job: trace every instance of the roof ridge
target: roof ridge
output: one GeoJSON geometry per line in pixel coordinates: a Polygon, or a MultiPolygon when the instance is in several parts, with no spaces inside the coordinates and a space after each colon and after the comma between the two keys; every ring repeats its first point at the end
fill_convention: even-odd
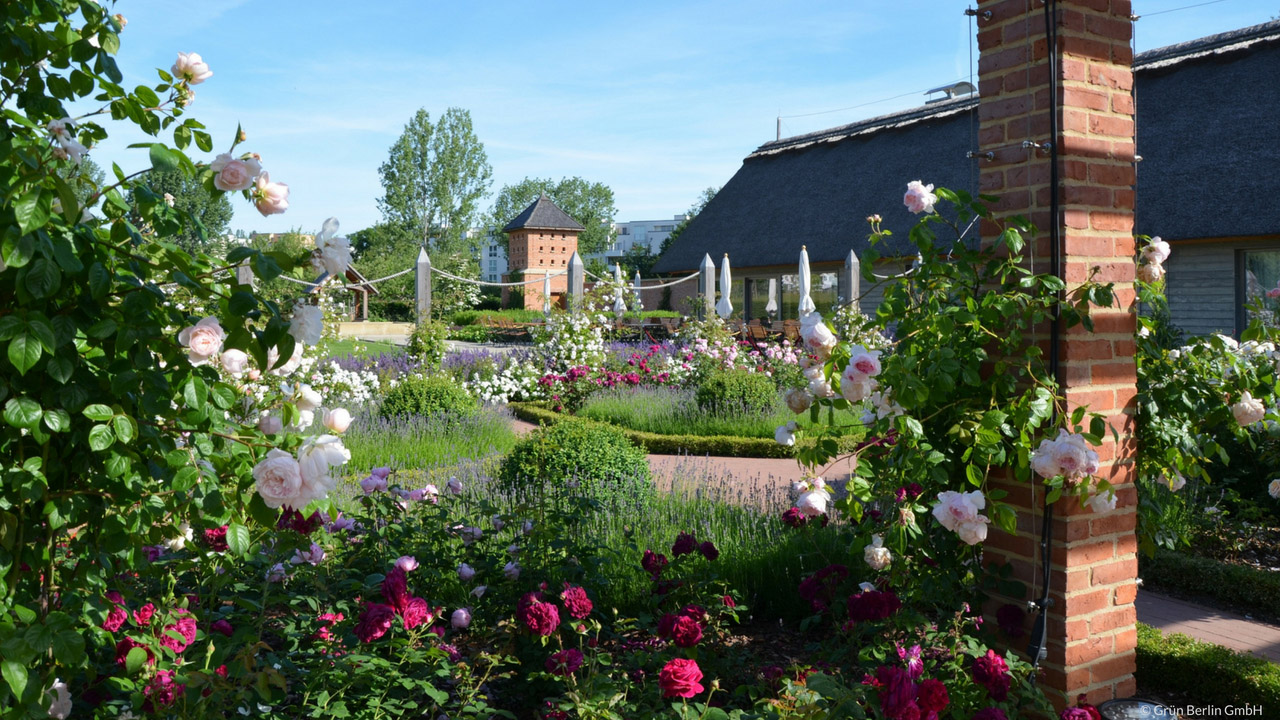
{"type": "Polygon", "coordinates": [[[1204,56],[1212,53],[1216,54],[1244,49],[1258,41],[1280,39],[1280,20],[1273,20],[1264,23],[1224,32],[1149,50],[1134,56],[1133,67],[1135,71],[1143,69],[1166,66],[1175,62],[1204,56]]]}

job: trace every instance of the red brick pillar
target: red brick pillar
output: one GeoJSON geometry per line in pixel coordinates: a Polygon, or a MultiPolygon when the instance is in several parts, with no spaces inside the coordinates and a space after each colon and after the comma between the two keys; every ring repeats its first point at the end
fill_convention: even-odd
{"type": "MultiPolygon", "coordinates": [[[[1102,466],[1099,474],[1117,487],[1118,507],[1102,515],[1081,507],[1073,498],[1059,501],[1054,509],[1047,657],[1042,664],[1042,685],[1060,708],[1084,692],[1093,703],[1135,692],[1136,496],[1132,475],[1135,400],[1134,317],[1126,310],[1133,302],[1134,140],[1130,0],[1058,0],[1050,3],[1057,32],[1056,69],[1052,69],[1042,0],[980,0],[977,24],[980,55],[980,150],[995,152],[994,161],[981,160],[981,189],[1000,197],[997,216],[1025,215],[1040,229],[1028,248],[1030,259],[1040,271],[1049,271],[1050,227],[1057,222],[1061,241],[1060,269],[1070,291],[1098,268],[1097,281],[1116,283],[1119,307],[1095,311],[1095,332],[1077,328],[1059,335],[1061,373],[1069,408],[1083,405],[1106,416],[1121,442],[1108,437],[1098,450],[1102,466]],[[1059,218],[1052,217],[1051,152],[1021,146],[1024,141],[1057,145],[1059,218]],[[1058,137],[1051,137],[1051,71],[1058,88],[1058,137]]],[[[1000,483],[1019,510],[1018,532],[1012,536],[993,529],[986,550],[990,562],[1011,562],[1017,577],[1040,594],[1039,550],[1042,490],[1023,483],[1000,483]]],[[[1008,598],[1018,604],[1035,597],[1008,598]]]]}

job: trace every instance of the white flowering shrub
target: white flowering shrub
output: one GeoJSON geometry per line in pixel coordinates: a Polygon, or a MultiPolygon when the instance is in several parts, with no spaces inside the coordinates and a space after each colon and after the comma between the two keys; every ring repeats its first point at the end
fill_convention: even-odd
{"type": "Polygon", "coordinates": [[[577,313],[555,310],[545,323],[535,332],[536,355],[543,362],[545,371],[564,372],[573,367],[600,364],[605,358],[605,328],[610,319],[608,315],[596,308],[589,295],[583,302],[583,310],[577,313]]]}

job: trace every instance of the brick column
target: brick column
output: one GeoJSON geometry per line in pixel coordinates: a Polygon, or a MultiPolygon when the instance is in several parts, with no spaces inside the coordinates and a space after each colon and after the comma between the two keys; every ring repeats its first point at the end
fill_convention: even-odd
{"type": "MultiPolygon", "coordinates": [[[[1053,4],[1056,18],[1059,137],[1051,138],[1050,68],[1043,0],[980,0],[977,28],[980,53],[980,150],[995,152],[994,161],[981,160],[981,189],[999,196],[997,216],[1024,215],[1040,229],[1028,246],[1029,260],[1041,271],[1049,271],[1050,225],[1058,223],[1061,241],[1061,272],[1071,290],[1098,268],[1097,281],[1116,283],[1119,308],[1096,310],[1094,333],[1077,328],[1059,336],[1061,373],[1069,408],[1083,405],[1104,415],[1120,437],[1119,445],[1108,436],[1100,449],[1101,475],[1117,487],[1118,507],[1102,515],[1083,508],[1073,499],[1060,500],[1054,509],[1050,610],[1047,615],[1048,643],[1041,682],[1060,709],[1084,692],[1095,703],[1135,692],[1136,496],[1132,474],[1135,397],[1134,343],[1133,288],[1134,140],[1130,0],[1058,0],[1053,4]],[[1060,217],[1052,218],[1051,154],[1021,145],[1026,141],[1058,145],[1060,217]]],[[[993,528],[987,547],[988,561],[1012,563],[1016,576],[1030,587],[1040,588],[1039,538],[1043,492],[1024,483],[999,482],[1019,511],[1018,532],[1011,536],[993,528]]],[[[1008,600],[1023,604],[1030,596],[1008,600]]]]}

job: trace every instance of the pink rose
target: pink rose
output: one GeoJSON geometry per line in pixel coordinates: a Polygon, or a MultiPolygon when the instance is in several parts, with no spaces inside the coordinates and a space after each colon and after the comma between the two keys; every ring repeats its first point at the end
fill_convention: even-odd
{"type": "Polygon", "coordinates": [[[288,453],[275,448],[267,453],[266,458],[256,465],[253,470],[257,491],[267,506],[274,509],[283,506],[296,508],[305,506],[307,499],[302,494],[302,480],[298,462],[288,453]]]}
{"type": "Polygon", "coordinates": [[[870,350],[860,346],[853,346],[850,351],[851,357],[848,367],[869,378],[878,375],[881,370],[881,366],[879,358],[881,352],[874,350],[870,350]]]}
{"type": "Polygon", "coordinates": [[[325,411],[323,423],[327,429],[335,433],[341,433],[348,429],[352,421],[349,411],[340,408],[325,411]]]}
{"type": "Polygon", "coordinates": [[[208,363],[210,358],[219,353],[226,334],[215,317],[205,317],[196,324],[183,329],[178,336],[178,341],[184,346],[188,348],[190,361],[193,366],[199,366],[208,363]]]}
{"type": "Polygon", "coordinates": [[[415,570],[419,567],[419,563],[414,556],[401,556],[395,561],[394,566],[406,572],[411,572],[415,570]]]}
{"type": "Polygon", "coordinates": [[[933,192],[934,184],[925,185],[919,180],[908,182],[907,191],[904,197],[904,203],[909,211],[916,214],[924,212],[933,212],[937,197],[933,192]]]}
{"type": "Polygon", "coordinates": [[[185,611],[175,609],[174,613],[184,615],[173,624],[166,626],[159,639],[159,643],[177,653],[181,653],[194,642],[197,632],[197,624],[194,618],[189,616],[185,611]]]}
{"type": "Polygon", "coordinates": [[[932,512],[936,519],[948,530],[956,532],[961,525],[976,522],[980,516],[978,512],[985,507],[985,499],[980,491],[974,491],[967,493],[960,493],[952,491],[945,491],[938,495],[938,504],[933,508],[932,512]]]}
{"type": "Polygon", "coordinates": [[[1147,263],[1161,264],[1167,260],[1170,256],[1171,252],[1169,244],[1157,236],[1151,239],[1148,245],[1142,249],[1142,254],[1147,263]]]}
{"type": "Polygon", "coordinates": [[[472,618],[470,611],[466,608],[459,608],[452,613],[451,618],[451,626],[456,630],[466,629],[470,625],[472,618]]]}
{"type": "Polygon", "coordinates": [[[283,213],[288,209],[288,198],[289,190],[287,184],[271,182],[267,171],[263,171],[256,178],[255,188],[251,194],[256,208],[264,216],[283,213]]]}
{"type": "Polygon", "coordinates": [[[1137,269],[1137,278],[1144,283],[1153,283],[1157,282],[1163,278],[1165,272],[1163,266],[1158,263],[1148,263],[1140,265],[1137,269]]]}
{"type": "Polygon", "coordinates": [[[1232,405],[1231,409],[1234,417],[1239,425],[1244,426],[1250,425],[1263,419],[1266,411],[1262,402],[1252,397],[1247,391],[1242,394],[1240,401],[1232,405]]]}
{"type": "Polygon", "coordinates": [[[414,597],[409,599],[405,605],[403,613],[403,624],[406,630],[412,630],[424,624],[430,625],[434,620],[434,615],[425,599],[418,597],[414,597]]]}
{"type": "Polygon", "coordinates": [[[220,363],[224,370],[235,377],[239,377],[245,373],[248,368],[249,356],[241,350],[235,349],[229,349],[221,353],[220,363]]]}
{"type": "Polygon", "coordinates": [[[395,617],[395,611],[390,606],[382,604],[368,604],[357,621],[354,633],[361,642],[368,643],[381,637],[390,629],[395,617]]]}
{"type": "Polygon", "coordinates": [[[700,683],[703,675],[695,660],[683,658],[675,658],[668,662],[661,670],[659,676],[659,683],[664,698],[680,697],[685,698],[690,698],[704,691],[704,687],[700,683]]]}
{"type": "Polygon", "coordinates": [[[177,82],[184,81],[192,85],[201,83],[213,75],[209,67],[198,53],[183,53],[179,52],[177,60],[171,68],[172,74],[177,82]]]}
{"type": "Polygon", "coordinates": [[[252,187],[256,178],[262,171],[261,164],[255,158],[241,159],[233,158],[230,154],[222,153],[210,165],[210,169],[215,173],[214,184],[219,190],[228,191],[243,191],[252,187]]]}

